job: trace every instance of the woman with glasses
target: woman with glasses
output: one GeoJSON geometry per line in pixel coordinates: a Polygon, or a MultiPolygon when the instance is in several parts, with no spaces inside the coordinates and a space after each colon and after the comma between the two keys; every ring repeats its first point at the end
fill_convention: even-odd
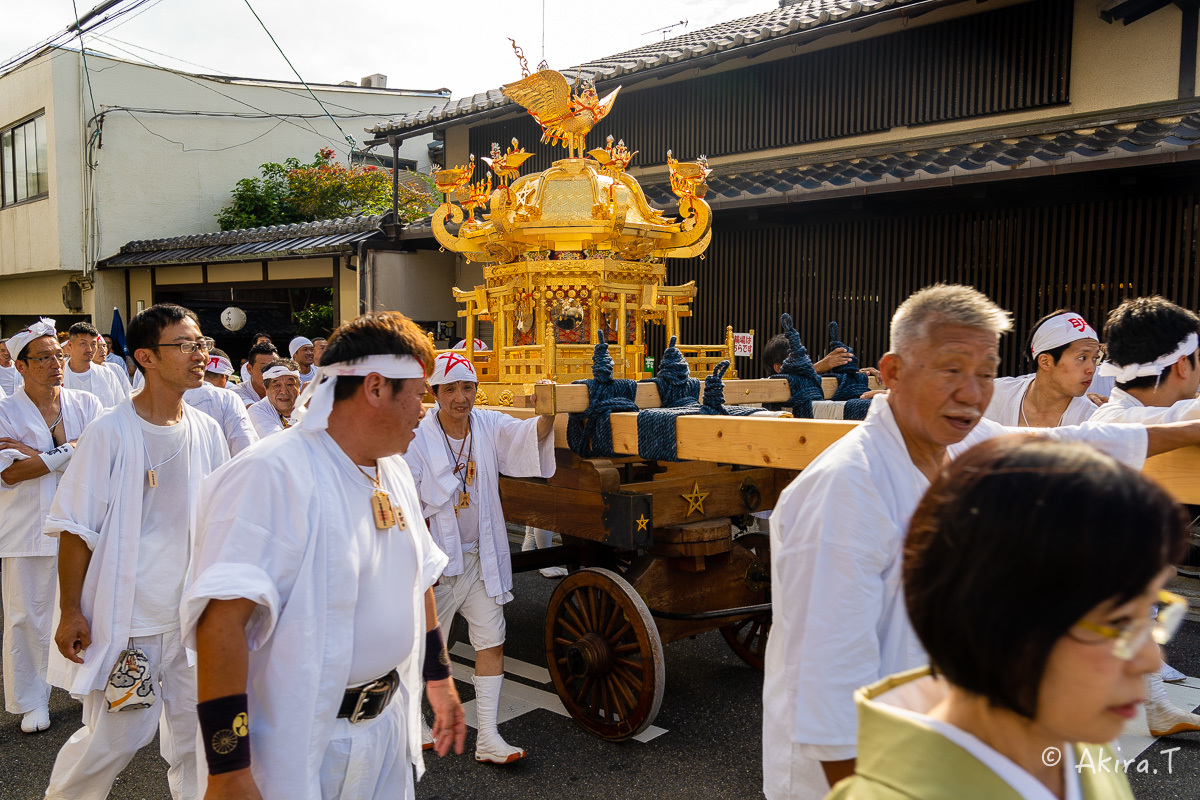
{"type": "Polygon", "coordinates": [[[1147,698],[1146,676],[1159,668],[1159,648],[1179,629],[1187,602],[1163,589],[1187,537],[1187,520],[1178,505],[1153,481],[1086,446],[1016,436],[989,440],[956,459],[930,487],[911,520],[901,568],[907,611],[932,666],[891,676],[856,693],[860,719],[857,775],[838,784],[830,798],[912,797],[1033,798],[1133,798],[1128,783],[1109,746],[1147,698]]]}

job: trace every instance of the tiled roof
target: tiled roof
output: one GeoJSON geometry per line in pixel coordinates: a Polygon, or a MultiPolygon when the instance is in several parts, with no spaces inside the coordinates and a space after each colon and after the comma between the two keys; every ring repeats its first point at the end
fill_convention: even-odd
{"type": "MultiPolygon", "coordinates": [[[[801,0],[762,13],[718,24],[561,71],[570,79],[579,74],[597,81],[608,81],[701,57],[726,53],[757,43],[815,29],[825,25],[915,3],[920,0],[801,0]]],[[[365,131],[378,136],[422,126],[511,104],[498,88],[374,125],[365,131]]]]}
{"type": "Polygon", "coordinates": [[[101,267],[125,267],[180,263],[197,263],[267,259],[284,255],[305,255],[344,250],[346,246],[376,235],[390,215],[365,215],[297,224],[243,229],[162,239],[132,241],[122,246],[118,254],[102,261],[101,267]]]}
{"type": "MultiPolygon", "coordinates": [[[[864,150],[839,156],[828,152],[789,164],[763,162],[723,169],[717,164],[708,180],[709,190],[705,200],[719,207],[789,201],[839,189],[886,184],[914,184],[934,178],[998,172],[1015,172],[1045,166],[1105,158],[1117,160],[1137,154],[1181,152],[1200,146],[1200,109],[1180,115],[1136,120],[1026,135],[990,139],[976,134],[968,139],[924,148],[900,145],[903,149],[864,150]]],[[[669,209],[676,203],[665,176],[658,172],[638,178],[650,202],[669,209]]]]}

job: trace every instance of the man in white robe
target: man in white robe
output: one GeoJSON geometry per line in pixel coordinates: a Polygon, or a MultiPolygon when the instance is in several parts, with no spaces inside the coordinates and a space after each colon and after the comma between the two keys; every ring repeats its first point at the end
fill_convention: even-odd
{"type": "Polygon", "coordinates": [[[91,361],[96,351],[96,343],[99,333],[90,323],[80,322],[70,326],[68,340],[65,349],[69,357],[64,374],[64,384],[65,388],[90,392],[98,398],[104,408],[112,408],[128,397],[128,393],[111,370],[96,365],[91,361]]]}
{"type": "Polygon", "coordinates": [[[997,378],[993,383],[993,396],[983,416],[1006,426],[1044,428],[1077,425],[1087,421],[1096,410],[1096,405],[1088,396],[1100,354],[1098,335],[1080,314],[1062,309],[1049,315],[1035,324],[1026,351],[1035,366],[1035,373],[1014,377],[997,378]]]}
{"type": "Polygon", "coordinates": [[[468,624],[471,646],[476,650],[475,675],[477,726],[476,760],[504,764],[524,758],[525,751],[506,742],[498,731],[498,711],[503,680],[504,604],[512,599],[511,557],[498,487],[500,473],[516,477],[553,477],[555,466],[552,415],[520,420],[497,411],[473,409],[479,380],[470,361],[456,351],[437,356],[430,382],[438,405],[422,420],[413,443],[405,455],[417,485],[423,515],[428,521],[433,538],[450,560],[434,593],[444,618],[460,612],[468,624]]]}
{"type": "MultiPolygon", "coordinates": [[[[260,344],[265,344],[270,346],[270,350],[273,358],[277,356],[277,351],[275,349],[270,336],[264,332],[260,332],[253,335],[251,344],[252,348],[260,344]]],[[[251,363],[253,359],[253,354],[251,354],[248,360],[243,362],[239,371],[240,383],[246,383],[250,382],[252,376],[251,371],[251,363]]]]}
{"type": "Polygon", "coordinates": [[[292,426],[291,418],[301,391],[301,380],[296,363],[288,359],[279,359],[272,362],[261,371],[267,396],[245,409],[260,439],[282,431],[292,426]]]}
{"type": "MultiPolygon", "coordinates": [[[[908,522],[921,496],[947,461],[978,442],[1013,431],[983,418],[999,359],[999,335],[1009,329],[1008,314],[969,287],[939,285],[917,292],[900,306],[891,322],[891,348],[879,366],[890,393],[874,398],[865,422],[827,449],[783,492],[771,520],[772,594],[777,600],[766,656],[763,698],[764,792],[769,800],[824,797],[832,784],[853,772],[856,749],[856,716],[852,692],[885,676],[928,662],[907,618],[900,579],[902,546],[908,522]]],[[[1148,455],[1200,442],[1200,423],[1144,427],[1088,423],[1081,426],[1047,429],[1041,435],[1087,441],[1137,469],[1148,455]]]]}
{"type": "Polygon", "coordinates": [[[289,345],[289,350],[292,360],[297,363],[301,383],[305,384],[312,380],[316,373],[314,365],[315,357],[315,347],[314,342],[305,337],[299,336],[292,339],[289,345]]]}
{"type": "Polygon", "coordinates": [[[42,535],[42,526],[49,512],[58,481],[73,456],[74,446],[86,426],[104,410],[96,398],[88,393],[62,389],[63,372],[62,355],[51,320],[43,320],[8,340],[17,356],[16,366],[24,380],[13,395],[0,401],[0,561],[3,613],[3,677],[6,711],[22,715],[21,730],[32,734],[48,728],[50,686],[46,679],[51,643],[56,580],[57,542],[42,535]]]}
{"type": "Polygon", "coordinates": [[[242,400],[247,407],[266,397],[266,389],[262,379],[262,371],[269,364],[278,358],[278,352],[268,340],[251,346],[244,371],[248,374],[248,378],[239,383],[233,390],[242,400]]]}
{"type": "Polygon", "coordinates": [[[270,800],[359,800],[412,798],[414,772],[423,771],[418,724],[422,683],[436,713],[441,755],[454,743],[461,753],[466,729],[437,620],[431,588],[447,560],[429,536],[403,453],[423,412],[426,366],[434,354],[419,327],[393,311],[365,315],[341,326],[330,341],[325,365],[304,394],[308,403],[299,425],[256,446],[214,475],[205,488],[196,555],[195,579],[182,607],[184,632],[198,654],[201,736],[208,752],[201,756],[208,798],[266,797],[270,800]],[[363,703],[363,690],[378,685],[392,689],[363,703]],[[232,745],[220,751],[208,745],[221,736],[232,745]]]}
{"type": "Polygon", "coordinates": [[[11,395],[15,393],[16,387],[20,380],[19,373],[15,367],[11,353],[4,341],[0,341],[0,389],[7,395],[11,395]]]}
{"type": "Polygon", "coordinates": [[[230,390],[218,387],[217,380],[223,382],[233,371],[228,358],[210,351],[204,380],[200,386],[184,393],[184,402],[212,417],[220,426],[225,437],[231,456],[236,455],[258,441],[259,437],[240,398],[230,390]]]}
{"type": "Polygon", "coordinates": [[[97,418],[84,433],[55,496],[44,532],[59,539],[59,619],[49,671],[50,682],[83,699],[83,727],[68,739],[56,758],[45,797],[55,800],[99,800],[107,796],[114,780],[138,751],[160,733],[160,751],[168,763],[168,782],[174,800],[197,798],[195,670],[187,662],[180,634],[179,604],[187,579],[197,498],[202,480],[228,458],[228,450],[217,422],[182,402],[184,392],[201,384],[208,353],[194,313],[178,306],[162,303],[137,314],[128,326],[128,341],[146,385],[137,395],[97,418]],[[110,710],[104,696],[109,676],[124,650],[133,647],[148,658],[155,700],[150,707],[110,710]]]}
{"type": "Polygon", "coordinates": [[[132,385],[129,379],[128,372],[123,359],[111,355],[108,342],[112,341],[110,337],[99,336],[96,341],[96,352],[92,359],[94,364],[112,370],[124,392],[127,395],[132,393],[132,385]]]}
{"type": "MultiPolygon", "coordinates": [[[[1200,382],[1200,345],[1200,320],[1194,313],[1160,297],[1143,297],[1125,301],[1109,315],[1105,328],[1105,337],[1114,356],[1099,369],[1115,382],[1108,402],[1098,409],[1092,420],[1114,423],[1152,424],[1200,419],[1200,400],[1196,397],[1200,382]]],[[[1147,676],[1149,694],[1145,707],[1148,726],[1153,735],[1161,736],[1200,730],[1200,716],[1173,705],[1162,682],[1183,680],[1188,677],[1164,662],[1160,671],[1147,676]]],[[[1189,562],[1179,567],[1181,572],[1196,576],[1195,556],[1200,548],[1194,540],[1189,562]]]]}

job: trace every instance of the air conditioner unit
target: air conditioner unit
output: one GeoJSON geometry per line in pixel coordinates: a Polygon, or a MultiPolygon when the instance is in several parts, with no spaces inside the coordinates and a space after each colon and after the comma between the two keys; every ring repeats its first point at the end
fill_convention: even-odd
{"type": "Polygon", "coordinates": [[[368,88],[383,89],[387,87],[387,75],[376,73],[361,78],[360,83],[360,87],[368,88]]]}
{"type": "Polygon", "coordinates": [[[72,313],[80,313],[83,309],[83,303],[82,296],[83,290],[81,286],[78,282],[71,280],[64,284],[62,288],[62,300],[63,304],[68,311],[72,313]]]}

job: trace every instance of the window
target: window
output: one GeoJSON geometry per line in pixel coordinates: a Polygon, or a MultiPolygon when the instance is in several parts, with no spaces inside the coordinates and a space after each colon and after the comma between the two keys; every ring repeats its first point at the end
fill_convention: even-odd
{"type": "Polygon", "coordinates": [[[48,162],[45,117],[43,112],[35,118],[0,132],[0,184],[2,188],[2,205],[5,206],[48,195],[48,162]]]}

